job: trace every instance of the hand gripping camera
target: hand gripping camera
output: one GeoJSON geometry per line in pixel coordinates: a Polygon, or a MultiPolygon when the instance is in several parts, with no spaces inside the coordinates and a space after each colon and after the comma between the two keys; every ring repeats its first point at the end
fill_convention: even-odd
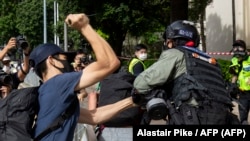
{"type": "Polygon", "coordinates": [[[148,94],[139,94],[135,89],[132,91],[132,95],[133,101],[134,103],[139,105],[147,109],[148,115],[151,119],[156,120],[164,119],[167,117],[168,113],[168,108],[167,104],[165,100],[167,99],[167,95],[164,90],[160,89],[154,89],[148,92],[148,94]]]}
{"type": "Polygon", "coordinates": [[[28,43],[24,37],[25,36],[20,35],[16,37],[17,44],[17,48],[20,49],[24,50],[28,47],[28,43]]]}

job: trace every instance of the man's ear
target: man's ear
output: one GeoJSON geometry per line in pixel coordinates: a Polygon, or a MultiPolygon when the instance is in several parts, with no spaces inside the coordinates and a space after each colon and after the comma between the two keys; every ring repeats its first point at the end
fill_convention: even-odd
{"type": "Polygon", "coordinates": [[[167,48],[172,48],[173,47],[173,43],[175,42],[171,41],[173,40],[167,39],[165,43],[167,48]]]}
{"type": "Polygon", "coordinates": [[[55,64],[54,60],[52,56],[49,56],[46,61],[48,62],[46,63],[49,63],[53,66],[55,66],[55,64]]]}

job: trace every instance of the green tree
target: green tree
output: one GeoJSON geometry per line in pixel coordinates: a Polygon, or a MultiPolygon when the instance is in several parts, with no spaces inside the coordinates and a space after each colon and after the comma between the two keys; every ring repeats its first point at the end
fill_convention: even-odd
{"type": "Polygon", "coordinates": [[[187,20],[188,18],[188,6],[189,0],[171,0],[171,11],[170,22],[172,22],[178,20],[187,20]]]}
{"type": "Polygon", "coordinates": [[[1,0],[0,3],[0,32],[0,45],[3,44],[7,43],[10,38],[11,37],[15,37],[18,33],[18,29],[16,27],[16,20],[15,22],[16,16],[15,12],[16,10],[16,6],[18,2],[18,0],[11,0],[13,1],[5,0],[1,0]]]}
{"type": "Polygon", "coordinates": [[[157,0],[153,1],[149,0],[138,0],[136,1],[132,0],[116,1],[112,0],[106,1],[98,1],[98,0],[90,2],[85,0],[83,3],[88,3],[89,5],[85,12],[88,14],[95,14],[95,16],[92,16],[91,19],[93,26],[109,36],[108,41],[112,46],[118,56],[120,56],[124,41],[127,33],[136,38],[144,35],[150,33],[157,32],[162,32],[165,27],[167,22],[169,18],[169,4],[168,0],[163,1],[161,0],[157,0]]]}

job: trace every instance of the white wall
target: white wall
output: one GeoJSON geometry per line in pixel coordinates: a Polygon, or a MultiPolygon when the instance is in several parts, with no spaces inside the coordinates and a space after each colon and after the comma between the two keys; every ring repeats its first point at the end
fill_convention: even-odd
{"type": "MultiPolygon", "coordinates": [[[[207,52],[227,52],[231,50],[233,41],[233,23],[232,4],[232,0],[213,0],[213,3],[209,5],[206,9],[206,36],[207,52]]],[[[249,30],[250,20],[250,9],[249,11],[250,4],[249,0],[235,0],[235,9],[236,39],[244,39],[249,47],[249,43],[250,44],[249,40],[250,28],[249,30]]],[[[212,55],[216,58],[227,59],[231,58],[231,56],[229,55],[212,55]]]]}
{"type": "MultiPolygon", "coordinates": [[[[231,50],[233,37],[232,17],[232,4],[231,0],[214,0],[213,3],[208,6],[206,10],[206,38],[207,52],[227,52],[231,50]]],[[[224,59],[229,58],[229,56],[225,56],[215,55],[214,57],[218,58],[222,58],[224,59]]]]}

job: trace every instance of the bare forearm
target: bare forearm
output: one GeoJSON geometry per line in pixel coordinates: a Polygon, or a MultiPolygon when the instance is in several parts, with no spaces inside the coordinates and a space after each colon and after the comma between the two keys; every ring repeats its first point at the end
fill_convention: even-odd
{"type": "Polygon", "coordinates": [[[4,56],[8,53],[8,49],[6,47],[4,48],[0,51],[0,60],[3,60],[4,56]]]}
{"type": "Polygon", "coordinates": [[[100,107],[99,107],[94,110],[81,109],[80,113],[79,122],[81,123],[85,123],[94,125],[103,123],[111,119],[119,113],[129,108],[136,106],[133,102],[131,97],[125,99],[120,101],[113,104],[108,105],[100,107]]]}
{"type": "Polygon", "coordinates": [[[89,92],[88,99],[88,109],[91,110],[95,110],[97,108],[97,104],[98,94],[95,92],[91,92],[90,94],[89,92]]]}
{"type": "Polygon", "coordinates": [[[21,64],[20,68],[21,66],[21,68],[18,73],[18,77],[20,81],[23,81],[28,73],[29,71],[29,57],[27,56],[25,56],[23,61],[23,65],[21,64]]]}
{"type": "Polygon", "coordinates": [[[0,52],[0,60],[2,60],[6,54],[7,54],[9,50],[16,47],[16,40],[13,36],[12,39],[11,37],[7,44],[0,52]]]}

